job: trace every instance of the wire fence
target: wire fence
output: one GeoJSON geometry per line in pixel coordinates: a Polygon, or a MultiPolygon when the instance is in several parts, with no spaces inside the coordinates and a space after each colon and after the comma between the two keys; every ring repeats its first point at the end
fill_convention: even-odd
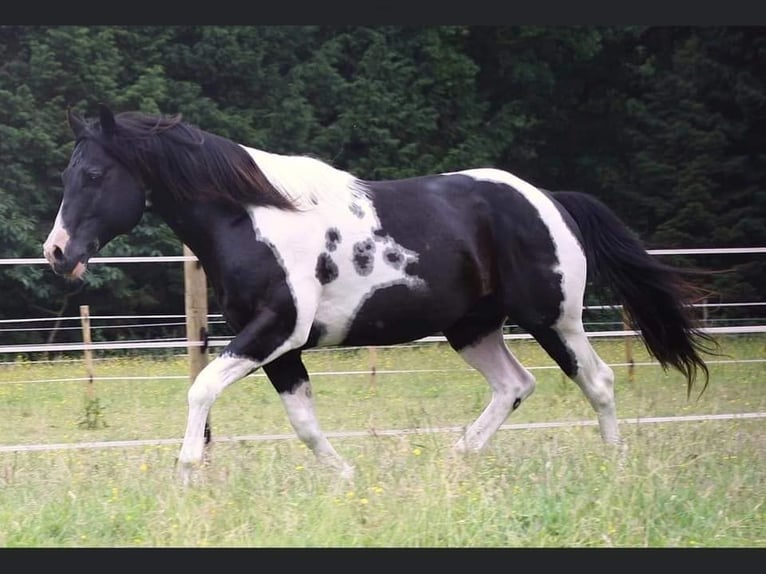
{"type": "MultiPolygon", "coordinates": [[[[221,314],[211,313],[206,316],[210,330],[206,341],[189,341],[185,335],[186,314],[150,315],[94,315],[89,317],[96,339],[108,339],[91,342],[43,343],[0,345],[0,355],[22,355],[32,353],[69,353],[89,350],[100,351],[153,350],[192,349],[196,347],[222,347],[229,343],[230,336],[215,332],[226,325],[221,314]],[[123,329],[162,329],[162,335],[148,339],[110,340],[110,334],[123,329]]],[[[757,314],[733,319],[729,317],[721,318],[713,316],[717,310],[739,307],[759,310],[766,306],[766,302],[706,302],[693,305],[704,310],[704,331],[713,334],[750,334],[766,332],[766,319],[757,314]]],[[[589,313],[599,316],[585,322],[588,337],[638,337],[638,332],[627,329],[622,319],[620,305],[590,305],[583,308],[587,319],[589,313]]],[[[52,331],[51,324],[58,331],[70,331],[81,330],[81,316],[0,319],[0,333],[46,333],[52,331]]],[[[647,252],[654,255],[766,254],[766,247],[733,248],[654,249],[647,252]]],[[[173,256],[145,256],[93,257],[90,262],[109,264],[142,263],[176,263],[198,260],[193,255],[173,256]]],[[[13,258],[0,260],[0,265],[47,265],[45,258],[13,258]]],[[[515,325],[507,324],[505,331],[505,339],[531,339],[530,335],[523,332],[515,325]]],[[[413,344],[447,341],[441,334],[416,340],[413,344]]]]}
{"type": "MultiPolygon", "coordinates": [[[[89,342],[0,345],[0,355],[16,357],[31,353],[40,353],[50,357],[54,353],[65,353],[49,358],[0,361],[0,366],[6,368],[33,363],[83,362],[81,356],[66,356],[99,350],[103,356],[113,351],[179,350],[178,354],[189,353],[196,348],[225,346],[229,340],[228,336],[211,334],[206,341],[191,341],[186,338],[186,314],[124,315],[90,315],[91,329],[101,338],[107,339],[124,328],[161,330],[164,335],[147,339],[113,340],[89,342]]],[[[766,333],[766,319],[757,313],[766,302],[707,302],[694,305],[704,311],[704,332],[719,335],[744,335],[766,333]],[[715,317],[715,311],[735,307],[756,310],[747,317],[739,317],[733,325],[732,319],[715,317]]],[[[585,316],[592,315],[592,319],[585,322],[588,337],[618,337],[628,339],[640,335],[635,331],[624,328],[620,305],[593,305],[584,307],[585,316]]],[[[81,316],[0,319],[0,335],[24,332],[41,334],[51,331],[51,326],[62,331],[82,330],[81,316]]],[[[179,444],[181,439],[156,439],[145,441],[111,441],[65,444],[19,445],[0,445],[0,452],[16,452],[32,450],[56,450],[76,448],[104,448],[136,446],[147,444],[179,444]]],[[[324,377],[443,373],[462,371],[471,372],[471,368],[376,369],[372,367],[359,370],[328,370],[312,372],[311,377],[324,377]]],[[[649,250],[654,255],[766,254],[766,247],[738,248],[649,250]]],[[[154,263],[177,263],[196,261],[196,257],[181,256],[124,257],[93,257],[90,262],[97,264],[154,263]]],[[[738,413],[683,417],[666,417],[622,420],[630,423],[671,422],[719,419],[766,418],[766,413],[738,413]]],[[[189,380],[189,373],[143,376],[139,375],[97,376],[98,383],[132,381],[158,381],[189,380]]],[[[58,377],[19,379],[12,377],[0,380],[0,384],[52,384],[93,382],[93,375],[86,377],[58,377]]],[[[596,425],[596,421],[568,421],[562,422],[503,425],[502,429],[521,428],[548,428],[555,426],[596,425]]],[[[377,430],[376,434],[406,434],[414,432],[461,432],[462,426],[436,429],[405,429],[377,430]]],[[[294,434],[257,436],[217,437],[217,441],[273,440],[294,439],[294,434]]],[[[0,259],[0,265],[48,265],[43,258],[0,259]]],[[[765,357],[710,360],[708,364],[753,363],[766,363],[765,357]]],[[[435,335],[405,344],[389,346],[397,348],[445,342],[444,336],[435,335]]],[[[531,335],[519,331],[516,325],[506,325],[505,340],[532,339],[531,335]]],[[[657,361],[630,361],[624,362],[611,362],[610,367],[657,367],[657,361]]],[[[226,324],[221,314],[209,313],[206,320],[214,331],[226,324]]],[[[559,369],[554,365],[536,365],[527,367],[531,370],[559,369]]],[[[328,436],[355,436],[361,433],[345,432],[328,433],[328,436]]],[[[334,348],[318,348],[306,352],[331,352],[334,348]]],[[[110,361],[113,356],[92,357],[96,361],[110,361]]],[[[258,371],[247,377],[265,377],[265,373],[258,371]]]]}

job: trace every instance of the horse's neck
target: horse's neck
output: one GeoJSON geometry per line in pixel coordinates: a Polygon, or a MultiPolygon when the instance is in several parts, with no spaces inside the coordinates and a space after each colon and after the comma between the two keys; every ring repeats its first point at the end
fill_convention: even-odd
{"type": "Polygon", "coordinates": [[[204,202],[191,202],[179,201],[172,197],[168,191],[154,189],[151,195],[151,211],[155,213],[167,224],[177,237],[195,253],[202,261],[207,253],[213,246],[213,242],[221,235],[217,231],[226,225],[227,221],[237,217],[241,217],[241,212],[232,207],[204,202]]]}

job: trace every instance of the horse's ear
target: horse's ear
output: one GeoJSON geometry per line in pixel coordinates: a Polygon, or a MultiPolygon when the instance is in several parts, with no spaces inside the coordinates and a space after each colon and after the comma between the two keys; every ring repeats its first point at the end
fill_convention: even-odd
{"type": "Polygon", "coordinates": [[[98,105],[101,129],[104,134],[108,136],[113,135],[116,129],[116,122],[113,113],[106,105],[102,103],[98,105]]]}
{"type": "Polygon", "coordinates": [[[69,125],[73,132],[76,138],[80,136],[84,132],[86,128],[85,122],[70,109],[72,108],[67,108],[67,117],[69,125]]]}

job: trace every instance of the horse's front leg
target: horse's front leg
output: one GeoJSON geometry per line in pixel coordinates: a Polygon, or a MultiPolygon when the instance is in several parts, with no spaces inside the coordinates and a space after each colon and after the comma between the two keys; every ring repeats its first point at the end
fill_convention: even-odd
{"type": "Polygon", "coordinates": [[[188,392],[188,415],[186,429],[178,461],[178,468],[181,480],[184,485],[188,485],[191,481],[194,470],[202,465],[206,436],[206,427],[210,410],[215,400],[226,387],[245,376],[261,365],[256,361],[249,358],[230,355],[225,350],[221,355],[213,360],[198,374],[188,392]]]}
{"type": "Polygon", "coordinates": [[[354,469],[335,450],[321,429],[315,413],[312,389],[308,374],[301,358],[301,350],[294,350],[284,354],[264,366],[264,370],[278,393],[283,403],[289,420],[299,438],[314,454],[319,462],[335,469],[344,480],[353,479],[354,469]]]}
{"type": "Polygon", "coordinates": [[[249,374],[256,369],[304,342],[306,337],[296,337],[294,326],[291,334],[285,326],[279,306],[273,305],[270,310],[265,310],[253,319],[234,337],[217,358],[210,362],[197,376],[188,391],[188,416],[186,429],[178,461],[178,467],[181,480],[186,485],[191,481],[194,469],[202,465],[205,443],[205,429],[211,408],[216,399],[226,387],[249,374]]]}

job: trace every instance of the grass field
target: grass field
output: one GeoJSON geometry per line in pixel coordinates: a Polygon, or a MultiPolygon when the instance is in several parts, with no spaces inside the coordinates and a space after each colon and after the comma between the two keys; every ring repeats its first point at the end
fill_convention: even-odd
{"type": "MultiPolygon", "coordinates": [[[[287,433],[287,440],[220,442],[214,446],[210,465],[195,488],[182,488],[173,475],[179,444],[28,452],[0,452],[0,547],[96,546],[409,547],[763,547],[766,543],[766,423],[764,418],[620,425],[629,449],[623,457],[603,447],[595,426],[499,431],[483,454],[456,458],[448,449],[459,435],[450,432],[332,438],[335,448],[357,468],[354,483],[343,482],[316,464],[310,452],[294,437],[278,397],[264,377],[253,375],[226,390],[212,408],[213,437],[287,433]]],[[[79,361],[47,363],[17,362],[0,366],[0,445],[148,439],[181,439],[185,427],[187,379],[185,357],[98,359],[92,388],[101,410],[98,428],[85,429],[86,383],[83,366],[79,361]]],[[[486,382],[443,345],[378,349],[376,381],[372,384],[369,374],[339,375],[330,372],[368,370],[369,356],[365,349],[304,354],[312,375],[318,416],[325,431],[373,431],[466,425],[476,418],[490,397],[486,382]],[[398,370],[433,370],[419,373],[385,373],[398,370]]],[[[688,398],[683,377],[654,365],[636,366],[634,382],[628,380],[626,366],[615,366],[619,418],[766,412],[766,363],[751,361],[765,358],[765,337],[722,337],[723,363],[711,363],[711,386],[698,398],[700,387],[688,398]]],[[[533,342],[513,341],[510,347],[538,379],[537,391],[506,421],[510,423],[595,420],[594,413],[574,384],[565,380],[533,342]]],[[[611,365],[626,361],[623,340],[593,340],[597,350],[611,365]]],[[[635,361],[650,361],[642,346],[634,342],[635,361]]]]}

